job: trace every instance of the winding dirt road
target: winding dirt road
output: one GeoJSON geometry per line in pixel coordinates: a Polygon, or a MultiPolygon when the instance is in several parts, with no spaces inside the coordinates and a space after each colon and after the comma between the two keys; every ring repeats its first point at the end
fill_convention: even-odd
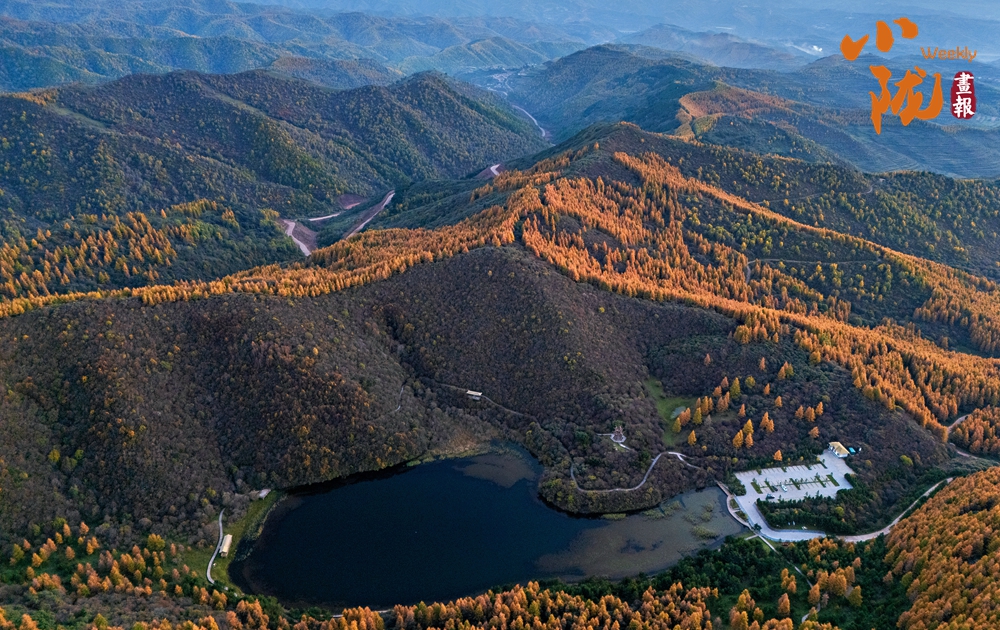
{"type": "Polygon", "coordinates": [[[950,435],[954,428],[966,420],[971,414],[967,414],[955,420],[952,424],[947,427],[948,434],[950,435]]]}
{"type": "MultiPolygon", "coordinates": [[[[947,427],[947,431],[949,436],[956,427],[967,419],[971,414],[967,414],[955,420],[952,424],[947,427]]],[[[956,452],[961,456],[967,458],[972,457],[972,454],[966,451],[959,448],[953,444],[951,445],[955,447],[956,452]]]]}

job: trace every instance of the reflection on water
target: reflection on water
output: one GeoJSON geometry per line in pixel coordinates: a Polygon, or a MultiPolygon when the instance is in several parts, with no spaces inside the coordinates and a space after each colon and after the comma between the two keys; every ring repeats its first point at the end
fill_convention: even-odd
{"type": "Polygon", "coordinates": [[[688,493],[672,500],[655,510],[608,523],[604,526],[580,532],[566,550],[540,557],[536,564],[544,574],[554,574],[567,578],[577,578],[596,575],[617,578],[660,571],[688,555],[694,553],[719,538],[739,532],[740,526],[729,517],[723,502],[725,495],[716,488],[704,491],[688,493]]]}
{"type": "Polygon", "coordinates": [[[450,599],[483,591],[499,584],[553,577],[572,579],[598,575],[614,578],[662,570],[687,555],[739,531],[739,525],[727,515],[723,493],[716,488],[684,494],[647,513],[613,520],[574,518],[548,508],[537,499],[536,488],[540,467],[521,450],[456,460],[439,461],[351,483],[294,494],[282,501],[265,525],[264,532],[247,559],[231,564],[232,578],[245,590],[274,595],[287,605],[368,606],[380,607],[450,599]]]}
{"type": "Polygon", "coordinates": [[[491,453],[461,461],[455,468],[465,475],[491,481],[505,488],[512,488],[518,481],[525,480],[533,481],[537,478],[536,471],[532,466],[527,457],[520,453],[515,452],[508,454],[491,453]]]}

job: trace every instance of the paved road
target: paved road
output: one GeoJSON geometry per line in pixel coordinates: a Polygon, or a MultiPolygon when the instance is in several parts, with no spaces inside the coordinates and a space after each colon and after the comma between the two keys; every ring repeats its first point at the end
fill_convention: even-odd
{"type": "Polygon", "coordinates": [[[778,542],[792,542],[810,540],[816,538],[823,538],[827,536],[826,532],[811,530],[778,530],[770,527],[754,502],[747,508],[744,511],[751,526],[762,538],[778,542]]]}
{"type": "MultiPolygon", "coordinates": [[[[747,514],[747,522],[739,518],[731,507],[729,499],[735,498],[725,486],[718,482],[719,487],[727,494],[726,506],[734,520],[756,532],[764,541],[791,542],[827,537],[825,532],[813,530],[779,530],[770,527],[754,502],[750,507],[751,513],[747,514]],[[754,525],[759,525],[761,529],[755,530],[754,525]]],[[[570,476],[577,489],[583,492],[605,493],[634,491],[640,489],[647,481],[654,467],[663,455],[674,456],[689,467],[699,469],[687,461],[685,455],[678,452],[668,451],[659,454],[654,458],[642,480],[637,486],[630,488],[620,488],[596,490],[587,490],[580,487],[576,479],[574,465],[571,464],[570,476]]],[[[890,531],[920,500],[932,493],[943,484],[950,483],[954,478],[948,478],[929,489],[887,526],[875,532],[838,538],[850,542],[857,542],[871,540],[890,531]]],[[[524,417],[533,418],[525,414],[507,408],[483,395],[482,399],[504,410],[524,417]]],[[[467,392],[467,388],[441,383],[436,384],[467,392]]]]}
{"type": "Polygon", "coordinates": [[[513,105],[514,108],[522,112],[529,117],[539,130],[543,138],[547,140],[550,138],[550,133],[540,125],[536,119],[529,112],[523,108],[517,105],[513,105]]]}
{"type": "MultiPolygon", "coordinates": [[[[343,212],[339,212],[321,217],[309,218],[306,220],[314,222],[325,220],[339,216],[343,212]]],[[[358,204],[353,204],[356,205],[358,204]]]]}
{"type": "MultiPolygon", "coordinates": [[[[731,503],[736,502],[736,498],[726,486],[717,480],[718,487],[726,494],[726,503],[727,509],[732,517],[740,524],[752,530],[752,526],[745,520],[738,515],[737,511],[731,503]]],[[[770,546],[770,542],[765,539],[762,539],[770,546]]]]}
{"type": "Polygon", "coordinates": [[[955,478],[947,478],[932,487],[905,510],[883,529],[867,534],[840,537],[846,542],[861,542],[874,539],[883,534],[887,534],[903,517],[911,509],[922,499],[930,495],[943,485],[950,483],[955,478]]]}
{"type": "Polygon", "coordinates": [[[593,490],[582,489],[576,481],[574,467],[571,463],[571,477],[577,489],[583,492],[607,493],[616,492],[626,492],[640,489],[646,482],[656,464],[663,455],[667,455],[674,456],[687,466],[692,468],[699,469],[701,468],[694,466],[687,462],[685,457],[682,453],[668,451],[659,454],[654,458],[642,480],[637,486],[630,488],[620,488],[593,490]]]}
{"type": "Polygon", "coordinates": [[[304,243],[296,238],[293,233],[297,223],[294,221],[282,219],[282,220],[286,226],[285,234],[290,236],[303,253],[304,255],[309,256],[311,252],[308,246],[304,243]]]}
{"type": "MultiPolygon", "coordinates": [[[[771,528],[763,517],[754,502],[751,508],[752,513],[747,514],[750,523],[761,526],[757,533],[762,537],[777,542],[794,542],[826,537],[829,535],[824,532],[812,530],[780,530],[771,528]]],[[[848,536],[831,536],[847,542],[861,542],[874,539],[881,535],[889,533],[894,526],[922,499],[930,495],[943,485],[951,482],[954,478],[949,478],[936,484],[922,495],[908,507],[887,526],[877,531],[871,533],[848,536]]]]}
{"type": "Polygon", "coordinates": [[[495,178],[499,173],[498,169],[502,165],[499,163],[494,165],[490,166],[490,170],[495,178]]]}
{"type": "Polygon", "coordinates": [[[346,234],[344,235],[343,239],[347,239],[361,231],[378,213],[385,209],[392,199],[396,191],[392,190],[386,196],[381,203],[370,210],[362,217],[362,221],[346,234]]]}
{"type": "Polygon", "coordinates": [[[580,487],[576,480],[574,467],[571,463],[571,478],[576,486],[577,489],[583,492],[596,493],[626,492],[640,489],[646,482],[654,467],[659,460],[665,453],[661,453],[654,458],[641,482],[637,486],[630,488],[619,488],[595,490],[587,490],[580,487]]]}
{"type": "Polygon", "coordinates": [[[219,529],[219,539],[215,550],[206,569],[206,575],[207,579],[210,584],[216,584],[211,574],[213,564],[215,559],[221,548],[222,542],[224,537],[223,532],[222,518],[224,513],[224,507],[220,512],[218,521],[219,529]]]}

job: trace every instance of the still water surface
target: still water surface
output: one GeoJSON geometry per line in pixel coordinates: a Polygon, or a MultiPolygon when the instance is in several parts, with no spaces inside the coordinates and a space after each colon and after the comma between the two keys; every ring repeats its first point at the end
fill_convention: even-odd
{"type": "Polygon", "coordinates": [[[309,489],[289,495],[276,507],[248,558],[231,564],[230,575],[242,589],[275,596],[287,606],[368,606],[383,608],[399,603],[442,601],[481,592],[498,585],[554,577],[572,580],[598,575],[614,578],[662,570],[683,557],[740,531],[739,525],[728,516],[722,491],[712,488],[675,497],[649,513],[616,520],[574,518],[547,507],[537,498],[536,485],[541,469],[522,451],[429,463],[350,483],[309,489]]]}

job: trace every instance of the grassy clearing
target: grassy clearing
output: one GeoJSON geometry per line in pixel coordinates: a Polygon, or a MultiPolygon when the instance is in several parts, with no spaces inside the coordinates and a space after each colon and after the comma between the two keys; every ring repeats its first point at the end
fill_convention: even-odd
{"type": "MultiPolygon", "coordinates": [[[[218,585],[227,587],[231,590],[239,590],[236,586],[230,582],[228,574],[228,567],[234,556],[240,541],[247,532],[256,533],[263,524],[264,519],[270,510],[278,501],[282,493],[273,490],[264,499],[255,501],[251,503],[245,515],[237,521],[230,522],[223,518],[223,529],[225,534],[232,534],[233,540],[228,557],[217,556],[212,571],[212,576],[218,585]]],[[[193,549],[184,553],[184,561],[200,575],[204,576],[210,559],[215,550],[215,545],[201,549],[193,549]]]]}
{"type": "Polygon", "coordinates": [[[671,429],[674,419],[674,411],[679,408],[687,408],[693,406],[695,402],[695,398],[669,397],[664,393],[661,382],[654,378],[649,378],[644,383],[647,391],[654,401],[658,412],[664,424],[663,441],[667,446],[674,446],[679,435],[686,435],[685,430],[676,435],[671,429]]]}

